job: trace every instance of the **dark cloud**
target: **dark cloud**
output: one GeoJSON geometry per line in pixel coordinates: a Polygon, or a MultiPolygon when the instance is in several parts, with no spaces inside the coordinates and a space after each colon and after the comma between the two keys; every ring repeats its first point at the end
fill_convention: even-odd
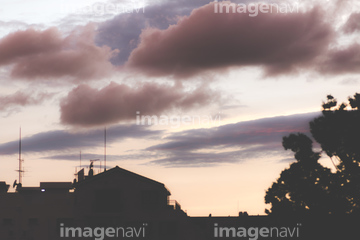
{"type": "MultiPolygon", "coordinates": [[[[242,122],[206,129],[196,129],[173,133],[163,139],[165,143],[152,146],[141,151],[134,151],[124,154],[107,156],[108,161],[127,160],[146,160],[148,164],[155,164],[167,167],[196,167],[215,166],[220,164],[242,162],[250,159],[265,158],[272,156],[279,157],[279,161],[291,158],[292,154],[282,149],[282,137],[294,132],[309,133],[308,122],[321,114],[319,113],[309,113],[275,117],[242,122]]],[[[72,133],[61,130],[41,133],[22,139],[23,152],[50,153],[56,153],[42,158],[49,159],[76,161],[80,160],[78,152],[82,149],[82,158],[87,160],[96,158],[103,159],[103,155],[85,153],[89,149],[103,146],[103,130],[72,133]],[[69,151],[76,151],[76,153],[69,153],[69,151]]],[[[160,139],[165,132],[159,131],[152,131],[143,126],[131,125],[121,125],[107,129],[107,141],[109,145],[127,138],[154,139],[160,139]]],[[[18,140],[0,144],[0,155],[14,154],[18,152],[18,140]]]]}
{"type": "Polygon", "coordinates": [[[169,154],[165,157],[155,160],[149,162],[148,164],[153,165],[161,165],[167,167],[208,167],[212,167],[228,163],[243,163],[250,159],[259,158],[264,158],[275,155],[281,155],[283,152],[281,148],[277,145],[275,146],[268,145],[270,146],[261,146],[251,147],[243,150],[229,151],[217,153],[208,153],[188,152],[188,151],[169,154]]]}
{"type": "Polygon", "coordinates": [[[165,30],[150,28],[145,29],[141,35],[141,41],[137,48],[131,52],[127,66],[152,76],[164,76],[173,75],[177,77],[188,77],[207,70],[220,70],[236,66],[264,66],[267,75],[273,75],[290,72],[300,67],[310,66],[312,61],[320,54],[324,52],[333,38],[333,31],[330,24],[323,22],[324,13],[317,8],[305,13],[259,13],[257,17],[252,17],[247,14],[238,14],[214,13],[214,4],[209,4],[193,11],[189,17],[184,17],[176,24],[165,30]]]}
{"type": "MultiPolygon", "coordinates": [[[[148,154],[142,153],[144,154],[133,153],[135,154],[131,154],[111,155],[107,154],[105,159],[109,162],[115,161],[132,160],[147,160],[151,159],[155,157],[148,154]]],[[[61,154],[53,155],[42,157],[42,159],[65,160],[63,161],[79,161],[80,157],[80,153],[76,154],[61,154]]],[[[101,154],[90,154],[83,151],[82,150],[81,157],[83,161],[84,159],[84,163],[87,164],[90,159],[99,159],[103,160],[105,155],[101,154]]]]}
{"type": "Polygon", "coordinates": [[[325,74],[337,74],[356,73],[360,73],[360,45],[356,43],[351,45],[344,48],[337,48],[330,50],[325,57],[325,59],[322,63],[318,65],[319,67],[319,71],[325,74]]]}
{"type": "Polygon", "coordinates": [[[54,94],[48,93],[37,93],[39,94],[32,93],[28,93],[20,91],[18,91],[13,94],[5,96],[0,96],[0,110],[5,111],[3,110],[8,110],[8,109],[20,106],[34,105],[42,103],[43,101],[48,99],[52,97],[54,94]]]}
{"type": "MultiPolygon", "coordinates": [[[[86,149],[103,146],[104,142],[104,130],[94,130],[86,132],[79,132],[73,133],[62,130],[58,130],[56,131],[42,132],[22,139],[22,148],[23,152],[37,152],[41,153],[51,151],[59,151],[74,150],[78,151],[82,149],[86,149]]],[[[107,140],[108,144],[121,141],[128,138],[151,138],[161,133],[161,131],[152,131],[143,126],[131,125],[119,125],[107,129],[107,140]]],[[[18,140],[0,144],[0,155],[6,155],[18,153],[18,140]]]]}
{"type": "MultiPolygon", "coordinates": [[[[336,37],[329,14],[321,10],[321,6],[316,6],[307,12],[277,13],[260,13],[255,17],[250,17],[249,13],[219,14],[214,13],[214,4],[204,0],[190,1],[159,1],[147,6],[144,13],[137,13],[121,14],[112,19],[100,24],[96,38],[97,45],[108,45],[113,49],[119,49],[120,53],[112,59],[112,63],[116,65],[126,64],[127,68],[151,76],[174,76],[180,78],[185,78],[208,72],[222,72],[233,67],[256,66],[263,68],[266,76],[273,76],[281,74],[297,73],[301,70],[313,70],[325,74],[358,73],[358,60],[359,51],[357,43],[342,49],[330,48],[336,41],[336,37]]],[[[359,13],[352,13],[342,30],[347,33],[353,33],[359,30],[359,13]]],[[[342,6],[343,2],[339,1],[332,8],[342,6]]],[[[235,3],[245,3],[250,1],[231,1],[235,3]]]]}
{"type": "Polygon", "coordinates": [[[167,143],[156,145],[148,148],[148,150],[153,150],[172,151],[177,150],[181,151],[198,150],[200,149],[247,146],[260,144],[262,145],[277,142],[281,143],[282,137],[293,132],[309,132],[308,122],[320,114],[318,113],[310,113],[306,114],[298,114],[294,115],[268,118],[230,124],[208,129],[198,129],[190,130],[179,133],[175,133],[166,138],[167,143]]]}
{"type": "MultiPolygon", "coordinates": [[[[77,154],[62,154],[47,156],[41,158],[43,159],[62,160],[69,161],[79,161],[80,159],[80,152],[77,154]]],[[[93,154],[81,152],[81,159],[85,161],[89,161],[91,159],[101,159],[101,161],[104,157],[104,155],[102,154],[93,154]]],[[[119,156],[115,155],[107,155],[106,157],[107,161],[112,161],[119,156]]],[[[86,165],[89,162],[85,162],[86,165]]]]}
{"type": "Polygon", "coordinates": [[[107,47],[99,47],[95,45],[93,41],[94,35],[94,28],[91,24],[86,26],[79,28],[71,32],[69,36],[63,38],[60,33],[56,28],[51,28],[41,31],[30,29],[14,32],[0,39],[0,66],[12,64],[11,76],[17,78],[29,79],[30,80],[37,79],[67,77],[77,80],[87,80],[107,76],[112,71],[112,66],[109,60],[114,53],[107,47]]]}
{"type": "Polygon", "coordinates": [[[198,88],[191,92],[187,92],[178,84],[173,86],[150,83],[146,83],[133,88],[123,84],[111,83],[102,89],[98,90],[86,85],[81,85],[72,90],[65,99],[62,100],[61,107],[61,123],[75,126],[90,127],[107,124],[111,124],[126,120],[131,120],[135,121],[137,110],[143,115],[150,115],[159,114],[167,110],[171,110],[175,108],[183,109],[187,109],[204,106],[218,100],[218,94],[216,94],[204,86],[198,88]]]}
{"type": "MultiPolygon", "coordinates": [[[[269,76],[292,73],[305,69],[318,70],[322,73],[338,74],[348,69],[356,73],[351,65],[357,62],[348,61],[350,67],[343,63],[336,67],[341,72],[331,71],[331,64],[325,64],[323,60],[324,55],[328,62],[337,63],[336,54],[329,47],[336,39],[329,15],[321,11],[321,7],[316,6],[310,11],[303,13],[295,11],[287,14],[281,13],[259,13],[257,17],[252,17],[248,14],[215,14],[213,5],[210,1],[202,0],[189,1],[185,0],[175,1],[165,0],[167,1],[153,1],[142,11],[120,14],[98,25],[95,41],[98,46],[107,46],[114,50],[119,50],[118,54],[113,54],[110,60],[114,65],[127,65],[129,69],[144,73],[150,76],[166,76],[187,77],[208,71],[215,71],[220,72],[232,67],[254,66],[263,67],[265,74],[269,76]],[[320,70],[314,66],[322,66],[320,70]],[[332,61],[331,57],[336,57],[332,61]]],[[[342,29],[348,34],[359,30],[359,13],[353,13],[342,29]]],[[[236,0],[231,3],[247,3],[251,1],[236,0]]],[[[339,1],[334,6],[338,8],[343,2],[339,1]]],[[[288,3],[290,8],[296,6],[288,3]]],[[[113,0],[114,5],[119,2],[113,0]]]]}
{"type": "Polygon", "coordinates": [[[184,166],[201,166],[242,161],[245,159],[264,157],[268,157],[272,155],[282,155],[281,159],[289,154],[282,149],[282,137],[295,132],[309,133],[309,121],[320,115],[320,113],[308,113],[306,114],[300,114],[261,119],[250,121],[236,123],[208,129],[197,129],[174,133],[164,139],[165,143],[152,146],[146,149],[149,151],[154,151],[162,154],[166,154],[166,157],[152,161],[153,164],[158,164],[175,167],[184,166]],[[212,153],[202,153],[203,150],[212,153]]]}
{"type": "Polygon", "coordinates": [[[209,3],[209,0],[192,0],[194,1],[182,0],[177,1],[169,0],[167,1],[163,1],[151,2],[151,5],[146,6],[144,11],[120,14],[112,19],[104,22],[99,25],[98,34],[96,37],[96,43],[101,46],[105,45],[109,46],[113,49],[119,49],[120,53],[111,60],[114,65],[123,65],[127,60],[132,50],[136,48],[139,43],[139,37],[143,29],[150,27],[161,29],[166,29],[171,25],[176,23],[180,17],[190,15],[192,10],[209,3]]]}

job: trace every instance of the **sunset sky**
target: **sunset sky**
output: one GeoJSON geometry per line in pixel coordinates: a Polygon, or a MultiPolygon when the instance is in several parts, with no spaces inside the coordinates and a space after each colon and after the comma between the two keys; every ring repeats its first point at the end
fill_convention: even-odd
{"type": "MultiPolygon", "coordinates": [[[[17,179],[19,127],[22,129],[22,153],[24,171],[23,186],[38,186],[40,181],[73,181],[75,171],[80,169],[80,150],[82,154],[82,166],[87,168],[90,159],[104,159],[104,128],[107,128],[107,168],[118,166],[164,183],[172,194],[171,198],[177,200],[190,216],[236,216],[240,210],[251,214],[264,214],[265,205],[264,200],[265,192],[277,178],[282,170],[294,161],[293,154],[281,148],[282,137],[294,132],[309,133],[308,122],[320,114],[322,102],[329,93],[342,102],[360,90],[360,4],[358,0],[341,0],[255,1],[212,2],[200,0],[157,0],[135,1],[68,0],[56,1],[51,0],[11,1],[0,0],[0,107],[1,113],[0,158],[0,180],[11,184],[17,179]],[[277,4],[282,7],[282,11],[252,13],[256,4],[277,4]],[[163,120],[157,124],[142,125],[136,120],[147,115],[163,120]],[[236,4],[236,12],[215,12],[220,4],[236,4]],[[238,12],[240,6],[248,12],[238,12]]],[[[324,155],[321,162],[330,167],[330,160],[324,155]]]]}

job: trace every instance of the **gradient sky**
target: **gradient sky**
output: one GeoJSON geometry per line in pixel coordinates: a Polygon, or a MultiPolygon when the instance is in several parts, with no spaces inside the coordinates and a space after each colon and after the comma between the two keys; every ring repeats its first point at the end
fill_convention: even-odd
{"type": "MultiPolygon", "coordinates": [[[[360,5],[358,0],[343,0],[264,1],[256,3],[286,4],[288,12],[258,13],[255,17],[245,13],[214,13],[217,3],[201,0],[93,1],[85,0],[69,1],[38,0],[20,1],[1,1],[0,16],[0,102],[1,118],[0,153],[1,157],[0,180],[11,184],[17,178],[19,126],[22,130],[22,154],[24,170],[23,186],[38,186],[40,181],[73,181],[75,169],[79,169],[79,155],[82,151],[82,166],[87,167],[90,159],[103,159],[104,127],[107,127],[107,168],[118,166],[164,183],[172,193],[171,199],[177,199],[190,216],[235,216],[241,210],[252,214],[264,214],[264,196],[266,190],[285,168],[294,161],[292,153],[284,150],[281,145],[282,137],[294,132],[309,133],[308,122],[320,114],[322,103],[330,93],[342,102],[359,90],[360,58],[360,5]],[[162,117],[161,125],[138,125],[136,118],[145,115],[162,117]],[[178,123],[178,117],[185,117],[187,122],[178,123]]],[[[325,156],[320,160],[329,167],[330,160],[325,156]]],[[[237,0],[236,4],[254,4],[254,2],[237,0]]]]}

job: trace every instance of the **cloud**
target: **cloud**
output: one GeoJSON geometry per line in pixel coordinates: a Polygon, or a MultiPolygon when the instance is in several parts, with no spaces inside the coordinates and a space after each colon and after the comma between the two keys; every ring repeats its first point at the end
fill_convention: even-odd
{"type": "MultiPolygon", "coordinates": [[[[105,159],[109,162],[115,161],[132,160],[138,161],[141,160],[148,160],[155,157],[147,154],[143,154],[139,153],[141,154],[131,154],[111,155],[107,154],[105,159]]],[[[62,160],[67,161],[79,161],[80,155],[79,153],[75,154],[60,154],[42,157],[42,159],[62,160]]],[[[98,154],[84,153],[84,151],[82,151],[81,155],[82,159],[88,160],[91,159],[104,159],[104,155],[102,154],[98,154]]],[[[89,162],[85,162],[86,165],[89,162]]]]}
{"type": "Polygon", "coordinates": [[[12,20],[13,21],[1,21],[0,19],[0,26],[3,28],[9,28],[13,29],[20,28],[28,28],[30,26],[35,26],[39,27],[40,25],[31,24],[31,25],[28,24],[24,22],[12,20]]]}
{"type": "Polygon", "coordinates": [[[40,104],[41,103],[45,100],[50,98],[55,94],[47,93],[40,93],[36,94],[32,93],[33,94],[22,92],[23,91],[18,91],[13,94],[5,96],[0,96],[0,110],[4,111],[14,107],[32,105],[40,104]]]}
{"type": "Polygon", "coordinates": [[[81,85],[73,89],[61,103],[61,123],[69,125],[87,127],[99,126],[107,124],[113,124],[122,121],[135,120],[137,110],[143,115],[153,115],[162,113],[165,111],[175,109],[188,109],[201,106],[206,105],[214,101],[218,100],[219,96],[203,86],[198,88],[191,92],[186,92],[181,85],[177,84],[173,86],[150,83],[145,83],[135,88],[132,88],[126,85],[112,82],[107,86],[102,89],[98,90],[86,85],[81,85]]]}
{"type": "Polygon", "coordinates": [[[352,78],[348,78],[343,80],[340,82],[340,84],[345,85],[355,85],[359,84],[359,80],[357,79],[352,78]]]}
{"type": "MultiPolygon", "coordinates": [[[[154,164],[169,167],[199,167],[214,166],[226,163],[236,163],[258,158],[265,158],[271,156],[279,157],[279,160],[291,157],[292,154],[282,149],[282,137],[294,132],[309,132],[308,122],[321,114],[319,113],[308,113],[260,119],[224,125],[219,127],[204,129],[196,129],[173,133],[163,139],[165,143],[155,145],[141,151],[131,152],[124,155],[109,155],[108,161],[135,159],[147,160],[147,164],[154,164]]],[[[102,154],[87,154],[86,150],[103,146],[103,130],[95,130],[84,132],[69,132],[62,130],[56,130],[36,134],[22,139],[22,148],[25,153],[54,153],[42,158],[49,159],[75,161],[79,160],[79,155],[68,152],[82,150],[84,159],[102,158],[102,154]]],[[[107,129],[107,140],[108,144],[121,141],[128,138],[153,139],[159,139],[164,135],[163,131],[149,130],[146,126],[130,125],[118,125],[107,129]]],[[[0,144],[0,155],[16,154],[18,150],[18,140],[0,144]]]]}
{"type": "Polygon", "coordinates": [[[140,37],[141,41],[137,48],[133,50],[127,63],[127,67],[144,73],[150,76],[174,76],[180,78],[187,78],[208,70],[224,70],[230,67],[255,66],[263,66],[267,75],[275,75],[294,71],[301,67],[311,66],[312,61],[320,54],[324,52],[334,36],[331,25],[323,21],[324,14],[318,7],[304,13],[259,13],[257,17],[252,17],[248,14],[232,13],[214,13],[214,2],[194,10],[189,17],[184,17],[176,24],[165,30],[154,28],[148,28],[143,31],[140,37]]]}
{"type": "Polygon", "coordinates": [[[179,133],[176,133],[164,139],[169,141],[163,144],[156,145],[148,148],[148,150],[160,150],[164,151],[171,150],[179,150],[183,151],[205,149],[216,147],[234,147],[248,145],[267,144],[281,141],[282,137],[293,132],[309,132],[308,122],[321,114],[319,113],[309,113],[307,114],[299,114],[287,116],[274,117],[236,123],[208,129],[198,129],[190,130],[179,133]]]}
{"type": "Polygon", "coordinates": [[[351,45],[344,48],[336,48],[329,51],[322,63],[318,65],[319,71],[325,74],[337,74],[356,73],[360,73],[360,44],[355,43],[351,45]]]}
{"type": "Polygon", "coordinates": [[[14,31],[25,30],[31,28],[35,28],[40,29],[45,28],[44,25],[40,24],[30,24],[23,22],[14,20],[8,21],[1,21],[0,19],[0,37],[1,37],[5,36],[14,31]]]}
{"type": "MultiPolygon", "coordinates": [[[[42,132],[22,139],[22,149],[24,153],[32,152],[45,153],[43,152],[55,151],[60,152],[70,150],[75,150],[77,151],[91,148],[102,147],[104,143],[104,130],[94,130],[86,132],[76,132],[74,133],[63,130],[55,130],[57,131],[42,132]]],[[[128,138],[151,138],[159,135],[162,131],[152,131],[143,126],[131,125],[118,125],[107,129],[107,143],[109,144],[121,141],[128,138]]],[[[18,140],[0,144],[0,155],[8,155],[18,153],[18,140]]]]}
{"type": "Polygon", "coordinates": [[[188,152],[186,151],[181,154],[180,153],[174,154],[168,154],[168,156],[155,160],[150,161],[148,164],[153,165],[160,165],[166,167],[175,167],[179,168],[190,167],[212,167],[217,166],[222,164],[233,163],[243,163],[250,159],[259,158],[265,158],[276,154],[279,155],[284,151],[277,146],[256,146],[241,150],[230,151],[215,153],[210,153],[188,152]]]}
{"type": "Polygon", "coordinates": [[[151,5],[147,5],[144,12],[140,10],[136,8],[140,7],[135,3],[130,5],[130,9],[134,8],[133,12],[120,14],[113,18],[98,25],[99,26],[95,40],[98,45],[106,45],[114,49],[119,49],[120,51],[118,55],[114,56],[111,60],[112,63],[116,65],[122,65],[127,61],[132,50],[136,48],[140,41],[139,37],[143,29],[150,27],[161,29],[166,29],[171,25],[176,23],[180,17],[189,15],[193,9],[200,7],[209,2],[208,0],[192,0],[194,1],[182,0],[176,1],[170,0],[165,1],[160,1],[156,2],[152,1],[151,5]],[[137,9],[139,12],[135,12],[137,9]]]}
{"type": "Polygon", "coordinates": [[[320,113],[308,113],[306,114],[299,114],[287,116],[281,116],[248,121],[225,125],[218,127],[206,129],[197,129],[174,133],[164,139],[165,143],[155,145],[145,149],[149,151],[167,155],[165,157],[153,161],[150,163],[173,167],[188,166],[203,166],[242,161],[245,159],[251,159],[261,157],[266,157],[278,155],[284,155],[288,158],[288,153],[283,150],[282,145],[282,137],[297,132],[309,133],[309,121],[320,115],[320,113]]]}
{"type": "Polygon", "coordinates": [[[359,31],[360,31],[360,12],[356,12],[358,13],[352,13],[343,27],[343,30],[344,32],[349,34],[352,33],[359,31]]]}
{"type": "Polygon", "coordinates": [[[68,77],[79,81],[83,81],[106,76],[112,71],[112,64],[108,61],[114,53],[107,46],[99,47],[95,45],[93,41],[94,35],[94,27],[90,24],[84,27],[79,28],[71,32],[68,36],[63,38],[57,28],[52,28],[42,31],[31,29],[11,33],[0,40],[0,66],[12,64],[11,76],[14,78],[29,79],[27,80],[54,78],[68,77]]]}

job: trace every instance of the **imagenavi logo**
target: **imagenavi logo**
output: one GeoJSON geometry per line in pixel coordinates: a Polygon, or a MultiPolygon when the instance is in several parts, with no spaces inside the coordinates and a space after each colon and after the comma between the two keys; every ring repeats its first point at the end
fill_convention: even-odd
{"type": "Polygon", "coordinates": [[[63,238],[77,238],[75,239],[82,238],[80,239],[87,238],[97,240],[102,240],[110,238],[122,239],[129,238],[146,238],[146,229],[148,225],[147,223],[143,223],[142,226],[134,227],[136,226],[116,227],[69,227],[64,225],[64,223],[60,223],[60,237],[63,238]]]}
{"type": "Polygon", "coordinates": [[[218,0],[215,0],[214,5],[214,13],[218,14],[227,13],[227,14],[232,13],[248,14],[251,17],[255,17],[259,15],[259,13],[281,13],[285,14],[290,13],[299,13],[299,4],[295,2],[291,4],[287,3],[279,3],[281,4],[273,3],[260,2],[244,4],[246,3],[239,3],[237,4],[230,1],[226,1],[218,2],[218,0]]]}
{"type": "Polygon", "coordinates": [[[229,227],[221,226],[220,227],[218,223],[214,223],[214,237],[217,238],[219,237],[224,238],[243,238],[247,240],[255,240],[263,238],[299,238],[300,234],[300,230],[301,224],[299,223],[294,227],[237,227],[229,227]]]}

